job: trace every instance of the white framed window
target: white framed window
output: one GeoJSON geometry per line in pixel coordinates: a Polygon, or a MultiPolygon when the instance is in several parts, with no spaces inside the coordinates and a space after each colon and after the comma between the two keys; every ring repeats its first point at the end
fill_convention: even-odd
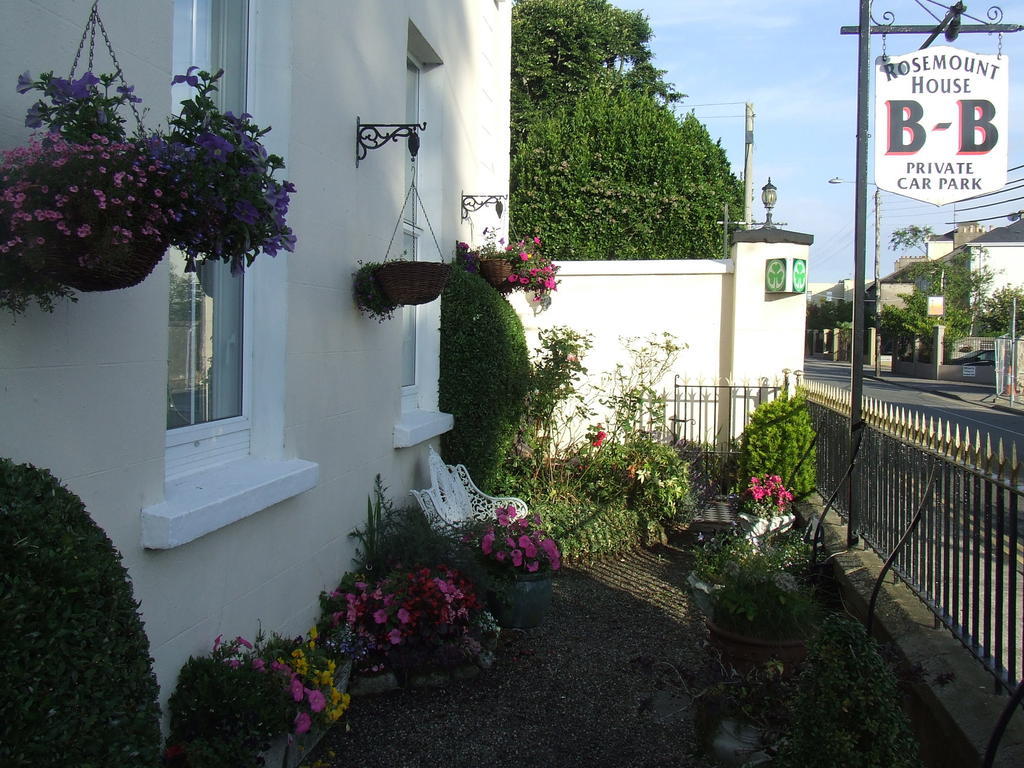
{"type": "MultiPolygon", "coordinates": [[[[251,321],[252,294],[243,275],[231,275],[228,265],[216,261],[200,265],[195,272],[187,273],[184,254],[173,248],[168,255],[170,270],[167,403],[166,475],[169,479],[250,455],[251,373],[252,344],[251,321]]],[[[174,0],[173,70],[178,75],[194,65],[211,72],[225,71],[215,95],[221,109],[241,114],[246,111],[248,0],[174,0]]],[[[191,95],[187,84],[172,86],[172,98],[175,104],[191,95]]]]}
{"type": "MultiPolygon", "coordinates": [[[[440,180],[445,172],[440,151],[445,97],[438,67],[444,62],[411,21],[408,26],[408,41],[405,72],[405,122],[429,125],[422,138],[417,158],[413,161],[406,152],[405,191],[414,180],[423,207],[411,197],[404,214],[404,248],[407,258],[431,261],[444,260],[439,244],[435,245],[434,226],[440,221],[443,199],[440,180]]],[[[452,429],[453,416],[437,411],[437,382],[439,362],[439,301],[402,308],[403,337],[401,367],[401,413],[394,431],[394,445],[398,448],[413,446],[452,429]]]]}
{"type": "MultiPolygon", "coordinates": [[[[403,338],[402,357],[402,386],[403,410],[409,410],[418,406],[418,310],[414,304],[402,307],[403,338]]],[[[405,258],[416,260],[419,256],[421,229],[419,223],[419,204],[414,195],[409,195],[403,214],[403,246],[405,258]]],[[[405,123],[420,123],[420,81],[422,65],[411,56],[406,61],[405,96],[405,123]]],[[[419,182],[416,158],[405,153],[405,189],[409,190],[411,185],[419,182]]]]}
{"type": "MultiPolygon", "coordinates": [[[[150,550],[179,547],[314,487],[318,481],[318,464],[285,455],[284,421],[287,309],[287,255],[261,256],[243,278],[231,276],[229,268],[218,263],[200,267],[197,275],[185,274],[183,257],[171,253],[168,316],[169,348],[164,500],[142,509],[142,545],[150,550]]],[[[291,81],[288,76],[291,8],[278,0],[174,0],[174,70],[177,75],[194,65],[211,71],[226,70],[218,84],[224,110],[252,111],[258,124],[275,126],[262,140],[268,151],[286,157],[289,145],[291,81]]]]}

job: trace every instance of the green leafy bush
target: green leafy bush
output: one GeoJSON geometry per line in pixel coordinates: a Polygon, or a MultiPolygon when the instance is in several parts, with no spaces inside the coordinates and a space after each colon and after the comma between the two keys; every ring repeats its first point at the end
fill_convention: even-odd
{"type": "Polygon", "coordinates": [[[211,656],[189,658],[180,672],[177,685],[169,701],[171,721],[168,742],[168,756],[180,755],[179,764],[191,768],[240,768],[261,764],[259,754],[268,749],[272,738],[288,731],[290,726],[285,716],[283,687],[277,678],[246,663],[231,667],[221,653],[216,652],[211,656]]]}
{"type": "Polygon", "coordinates": [[[0,458],[0,655],[4,661],[0,679],[0,764],[7,766],[73,765],[77,768],[106,768],[110,766],[156,766],[159,761],[160,735],[156,680],[151,667],[148,642],[125,568],[111,541],[88,514],[81,500],[47,471],[0,458]]]}
{"type": "Polygon", "coordinates": [[[893,675],[879,654],[875,643],[858,623],[844,616],[835,615],[824,621],[819,633],[810,645],[807,662],[800,676],[797,696],[793,704],[793,723],[789,737],[773,764],[787,768],[921,768],[917,746],[910,732],[907,719],[899,705],[899,697],[893,675]]]}
{"type": "Polygon", "coordinates": [[[753,476],[779,475],[784,485],[798,500],[806,497],[815,490],[816,478],[815,450],[813,444],[815,433],[804,395],[799,393],[791,397],[781,395],[774,400],[759,406],[752,414],[741,439],[738,473],[739,488],[745,488],[753,476]]]}
{"type": "Polygon", "coordinates": [[[680,118],[644,93],[626,90],[615,92],[600,84],[532,123],[512,159],[510,175],[511,205],[516,230],[523,233],[543,233],[548,252],[557,260],[707,258],[721,253],[721,215],[724,202],[738,210],[742,200],[741,186],[731,172],[725,152],[691,114],[680,118]]]}
{"type": "Polygon", "coordinates": [[[465,464],[475,482],[485,492],[503,492],[498,486],[500,467],[513,448],[522,415],[529,374],[529,359],[522,323],[508,302],[482,278],[460,269],[454,269],[441,299],[439,408],[454,415],[454,428],[442,438],[442,451],[448,464],[465,464]]]}

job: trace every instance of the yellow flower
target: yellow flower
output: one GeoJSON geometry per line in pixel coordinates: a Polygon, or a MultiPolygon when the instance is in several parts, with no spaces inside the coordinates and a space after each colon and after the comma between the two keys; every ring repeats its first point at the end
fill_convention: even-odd
{"type": "Polygon", "coordinates": [[[315,625],[309,630],[308,634],[311,640],[316,640],[318,637],[318,631],[315,625]]]}

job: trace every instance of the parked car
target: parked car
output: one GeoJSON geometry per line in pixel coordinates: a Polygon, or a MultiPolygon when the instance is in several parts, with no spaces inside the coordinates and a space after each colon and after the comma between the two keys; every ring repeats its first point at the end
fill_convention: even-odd
{"type": "Polygon", "coordinates": [[[966,355],[948,360],[945,364],[951,365],[993,366],[995,361],[995,350],[980,350],[966,355]]]}

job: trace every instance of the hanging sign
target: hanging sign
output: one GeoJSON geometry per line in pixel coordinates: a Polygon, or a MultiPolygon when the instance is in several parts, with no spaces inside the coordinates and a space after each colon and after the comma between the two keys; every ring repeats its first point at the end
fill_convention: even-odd
{"type": "Polygon", "coordinates": [[[1008,152],[1009,61],[1006,55],[984,55],[946,46],[938,46],[899,56],[879,57],[875,63],[875,182],[879,188],[917,200],[943,205],[1002,188],[1007,182],[1008,152]]]}

